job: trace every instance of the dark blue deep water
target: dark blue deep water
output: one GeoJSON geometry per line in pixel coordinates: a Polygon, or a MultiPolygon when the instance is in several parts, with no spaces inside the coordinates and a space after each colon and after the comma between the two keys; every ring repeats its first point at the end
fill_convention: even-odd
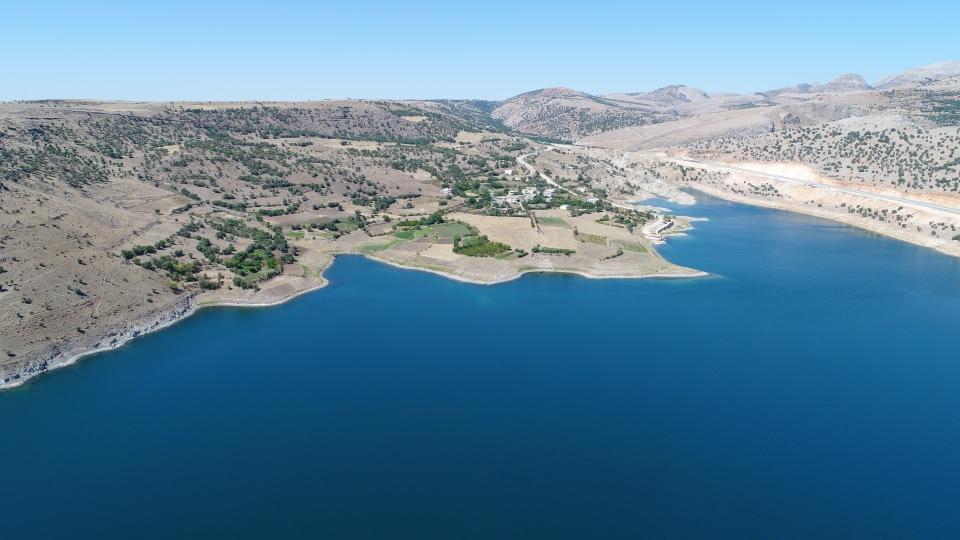
{"type": "Polygon", "coordinates": [[[668,258],[715,274],[696,280],[592,280],[560,275],[532,275],[495,287],[466,285],[426,273],[398,270],[356,257],[341,257],[329,271],[330,287],[271,309],[207,309],[182,323],[0,395],[0,538],[300,537],[321,538],[943,538],[960,536],[960,260],[814,218],[708,200],[686,211],[712,219],[662,250],[668,258]]]}

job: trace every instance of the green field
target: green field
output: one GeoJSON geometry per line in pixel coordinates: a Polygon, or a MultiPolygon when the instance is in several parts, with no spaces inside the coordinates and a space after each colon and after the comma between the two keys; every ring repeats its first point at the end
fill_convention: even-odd
{"type": "Polygon", "coordinates": [[[433,237],[436,233],[428,227],[417,227],[419,228],[398,231],[394,233],[394,237],[404,240],[411,240],[423,237],[433,237]]]}
{"type": "Polygon", "coordinates": [[[449,222],[427,226],[423,225],[413,228],[408,228],[395,232],[394,236],[403,240],[412,240],[423,237],[427,237],[436,238],[442,240],[450,240],[458,236],[464,237],[475,233],[467,224],[456,222],[449,222]]]}
{"type": "Polygon", "coordinates": [[[374,253],[382,251],[387,249],[394,245],[399,241],[395,238],[389,238],[386,242],[366,244],[361,245],[357,246],[358,250],[364,253],[374,253]]]}
{"type": "Polygon", "coordinates": [[[455,222],[432,225],[431,227],[440,239],[452,239],[456,236],[466,236],[472,233],[472,232],[469,226],[463,223],[455,222]]]}
{"type": "Polygon", "coordinates": [[[338,220],[335,224],[338,231],[343,232],[352,232],[358,228],[357,224],[353,221],[342,221],[338,220]]]}
{"type": "Polygon", "coordinates": [[[642,245],[629,243],[624,243],[623,246],[624,250],[639,253],[646,253],[647,249],[642,245]]]}
{"type": "Polygon", "coordinates": [[[538,223],[542,226],[561,227],[570,228],[567,222],[561,218],[557,217],[542,217],[538,216],[537,219],[538,223]]]}
{"type": "Polygon", "coordinates": [[[304,231],[285,231],[284,234],[287,238],[300,240],[304,238],[304,231]]]}

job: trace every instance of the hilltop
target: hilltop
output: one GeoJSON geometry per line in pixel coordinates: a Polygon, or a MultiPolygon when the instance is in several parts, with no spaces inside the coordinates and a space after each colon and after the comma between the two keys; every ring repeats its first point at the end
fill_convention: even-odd
{"type": "Polygon", "coordinates": [[[518,95],[497,104],[490,114],[510,129],[523,133],[552,139],[568,141],[592,134],[623,127],[646,124],[664,120],[658,117],[655,108],[593,95],[565,88],[548,88],[518,95]]]}

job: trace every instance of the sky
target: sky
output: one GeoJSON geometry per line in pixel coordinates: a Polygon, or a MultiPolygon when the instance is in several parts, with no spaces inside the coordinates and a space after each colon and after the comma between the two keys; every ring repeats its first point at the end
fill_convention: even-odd
{"type": "Polygon", "coordinates": [[[144,100],[296,100],[342,98],[454,98],[501,99],[542,87],[563,86],[597,94],[648,90],[670,84],[686,84],[710,91],[753,92],[801,82],[825,82],[842,73],[858,72],[872,82],[882,76],[933,62],[960,59],[959,2],[847,2],[810,0],[805,2],[639,2],[398,2],[391,6],[365,0],[241,2],[51,2],[10,0],[0,11],[0,100],[71,98],[144,100]]]}

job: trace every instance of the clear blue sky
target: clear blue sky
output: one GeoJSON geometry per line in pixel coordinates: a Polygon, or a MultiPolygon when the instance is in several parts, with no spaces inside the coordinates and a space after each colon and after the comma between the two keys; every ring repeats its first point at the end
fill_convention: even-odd
{"type": "Polygon", "coordinates": [[[0,99],[76,98],[178,100],[373,98],[503,98],[538,87],[567,86],[595,93],[644,90],[681,82],[712,91],[757,91],[799,82],[825,81],[843,72],[858,71],[871,82],[882,75],[941,60],[960,60],[960,2],[821,2],[731,2],[659,1],[648,7],[639,2],[524,3],[516,2],[398,2],[390,7],[363,0],[347,0],[329,3],[277,0],[255,4],[242,2],[40,2],[7,2],[0,32],[0,99]]]}

